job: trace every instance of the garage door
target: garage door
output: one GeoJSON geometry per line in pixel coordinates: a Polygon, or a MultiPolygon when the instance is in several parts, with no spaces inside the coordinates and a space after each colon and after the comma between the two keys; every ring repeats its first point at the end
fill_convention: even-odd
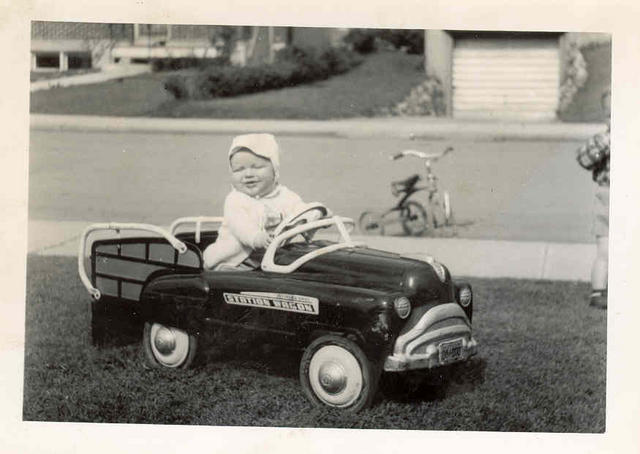
{"type": "Polygon", "coordinates": [[[460,37],[455,40],[453,56],[453,116],[460,118],[535,119],[555,119],[558,100],[559,82],[559,51],[557,38],[472,38],[460,37]]]}

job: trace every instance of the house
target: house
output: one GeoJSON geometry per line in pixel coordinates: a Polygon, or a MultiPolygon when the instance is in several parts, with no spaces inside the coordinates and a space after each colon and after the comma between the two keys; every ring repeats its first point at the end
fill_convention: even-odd
{"type": "Polygon", "coordinates": [[[114,64],[125,64],[148,63],[151,59],[168,58],[213,58],[225,51],[225,40],[232,39],[234,43],[229,50],[231,62],[238,65],[272,60],[276,51],[290,45],[321,47],[335,45],[345,33],[344,29],[289,27],[230,26],[212,25],[88,23],[33,21],[31,31],[31,71],[61,71],[91,68],[104,68],[114,64]]]}
{"type": "Polygon", "coordinates": [[[205,25],[130,24],[55,22],[33,21],[31,31],[31,71],[61,71],[85,68],[103,68],[115,63],[145,63],[154,58],[181,57],[215,57],[219,51],[216,35],[220,27],[205,25]]]}

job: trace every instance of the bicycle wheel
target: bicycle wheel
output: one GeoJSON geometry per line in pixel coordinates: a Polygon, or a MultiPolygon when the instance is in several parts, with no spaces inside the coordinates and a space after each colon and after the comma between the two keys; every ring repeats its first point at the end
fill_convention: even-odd
{"type": "Polygon", "coordinates": [[[427,213],[424,207],[418,202],[411,200],[405,204],[400,213],[403,229],[406,235],[419,236],[427,230],[427,213]]]}
{"type": "Polygon", "coordinates": [[[384,235],[384,229],[382,221],[382,217],[378,214],[371,211],[365,211],[360,216],[358,225],[361,232],[366,235],[373,235],[375,234],[384,235]]]}

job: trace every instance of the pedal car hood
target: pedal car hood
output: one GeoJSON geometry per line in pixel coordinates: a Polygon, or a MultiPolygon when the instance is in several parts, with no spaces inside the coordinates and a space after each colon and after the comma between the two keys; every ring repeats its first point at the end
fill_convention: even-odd
{"type": "MultiPolygon", "coordinates": [[[[439,276],[434,265],[424,261],[412,259],[394,253],[362,247],[354,247],[331,252],[320,256],[306,263],[292,274],[295,278],[311,281],[323,282],[352,287],[364,288],[386,292],[400,293],[409,296],[416,296],[419,301],[452,301],[454,297],[450,274],[446,268],[439,264],[441,275],[439,276]]],[[[276,258],[277,262],[285,264],[294,260],[314,247],[321,247],[327,243],[316,242],[312,245],[291,245],[283,248],[276,258]]]]}

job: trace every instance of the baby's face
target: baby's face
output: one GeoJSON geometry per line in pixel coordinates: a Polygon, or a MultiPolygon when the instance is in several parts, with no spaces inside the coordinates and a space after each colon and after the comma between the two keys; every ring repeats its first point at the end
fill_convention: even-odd
{"type": "Polygon", "coordinates": [[[248,151],[238,151],[232,155],[230,162],[231,172],[232,184],[235,189],[252,197],[257,197],[265,195],[272,191],[275,185],[275,173],[270,160],[256,155],[248,151]]]}

